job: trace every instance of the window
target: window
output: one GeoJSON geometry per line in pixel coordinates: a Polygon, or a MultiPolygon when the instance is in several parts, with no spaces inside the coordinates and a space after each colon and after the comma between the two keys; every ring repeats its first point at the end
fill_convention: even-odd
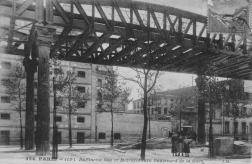
{"type": "Polygon", "coordinates": [[[102,79],[97,79],[97,82],[98,86],[102,86],[102,79]]]}
{"type": "Polygon", "coordinates": [[[78,108],[85,108],[85,102],[78,102],[78,108]]]}
{"type": "Polygon", "coordinates": [[[158,114],[161,114],[161,107],[157,107],[158,114]]]}
{"type": "Polygon", "coordinates": [[[77,143],[79,143],[83,144],[85,141],[85,133],[83,132],[77,132],[77,143]]]}
{"type": "Polygon", "coordinates": [[[236,135],[238,131],[238,122],[234,122],[234,131],[236,135]]]}
{"type": "Polygon", "coordinates": [[[119,133],[114,133],[114,139],[119,139],[120,141],[121,137],[121,134],[119,133]]]}
{"type": "Polygon", "coordinates": [[[55,119],[56,122],[62,122],[62,117],[60,116],[56,116],[55,119]]]}
{"type": "Polygon", "coordinates": [[[8,130],[3,130],[5,131],[1,131],[0,136],[1,140],[0,141],[0,145],[10,145],[10,131],[8,130]]]}
{"type": "Polygon", "coordinates": [[[215,119],[216,119],[216,109],[213,109],[212,112],[212,118],[215,119]]]}
{"type": "Polygon", "coordinates": [[[85,87],[81,86],[78,86],[77,89],[80,93],[85,93],[85,87]]]}
{"type": "Polygon", "coordinates": [[[226,107],[225,110],[225,114],[227,114],[228,116],[229,112],[229,108],[230,109],[229,105],[224,106],[226,107]]]}
{"type": "Polygon", "coordinates": [[[102,100],[102,95],[100,91],[98,89],[97,94],[97,100],[102,100]]]}
{"type": "Polygon", "coordinates": [[[60,68],[54,68],[54,74],[61,74],[61,72],[62,72],[60,68]]]}
{"type": "Polygon", "coordinates": [[[99,137],[98,135],[99,139],[106,139],[106,133],[99,133],[99,137]]]}
{"type": "Polygon", "coordinates": [[[248,108],[244,107],[242,109],[242,114],[247,114],[247,109],[248,108]]]}
{"type": "Polygon", "coordinates": [[[9,82],[9,79],[1,79],[1,85],[6,86],[8,86],[9,82]]]}
{"type": "Polygon", "coordinates": [[[9,62],[2,61],[1,64],[1,68],[6,69],[11,69],[11,63],[9,62]]]}
{"type": "Polygon", "coordinates": [[[78,71],[77,76],[83,78],[85,78],[85,72],[83,71],[78,71]]]}
{"type": "Polygon", "coordinates": [[[154,114],[154,110],[155,109],[151,108],[151,114],[154,114]]]}
{"type": "Polygon", "coordinates": [[[102,107],[102,104],[98,104],[97,107],[99,109],[103,108],[102,107]]]}
{"type": "Polygon", "coordinates": [[[85,117],[77,117],[77,122],[80,123],[84,123],[85,121],[85,117]]]}
{"type": "Polygon", "coordinates": [[[167,108],[164,108],[164,114],[167,114],[167,108]]]}
{"type": "Polygon", "coordinates": [[[10,97],[8,96],[2,96],[1,98],[1,102],[4,103],[10,103],[10,97]]]}
{"type": "Polygon", "coordinates": [[[56,108],[57,107],[63,105],[61,104],[62,102],[60,100],[56,98],[55,103],[56,108]]]}
{"type": "Polygon", "coordinates": [[[229,122],[227,121],[225,121],[225,133],[228,134],[229,134],[229,122]]]}
{"type": "Polygon", "coordinates": [[[56,83],[54,84],[55,90],[59,90],[58,91],[63,89],[64,86],[56,83]]]}
{"type": "Polygon", "coordinates": [[[141,110],[141,113],[143,113],[143,110],[141,110]]]}
{"type": "Polygon", "coordinates": [[[10,114],[6,113],[2,113],[1,115],[1,119],[8,120],[10,120],[10,114]]]}
{"type": "Polygon", "coordinates": [[[133,106],[133,108],[136,109],[136,103],[134,101],[133,106]]]}
{"type": "Polygon", "coordinates": [[[242,122],[242,134],[246,134],[246,122],[242,122]]]}

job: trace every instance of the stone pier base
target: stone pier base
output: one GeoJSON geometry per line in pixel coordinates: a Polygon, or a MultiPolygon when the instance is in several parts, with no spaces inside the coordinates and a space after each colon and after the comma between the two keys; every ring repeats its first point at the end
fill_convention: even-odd
{"type": "Polygon", "coordinates": [[[234,139],[232,138],[226,137],[223,137],[219,138],[215,138],[214,141],[214,147],[213,152],[214,150],[214,155],[219,156],[228,156],[233,154],[234,152],[234,139]]]}

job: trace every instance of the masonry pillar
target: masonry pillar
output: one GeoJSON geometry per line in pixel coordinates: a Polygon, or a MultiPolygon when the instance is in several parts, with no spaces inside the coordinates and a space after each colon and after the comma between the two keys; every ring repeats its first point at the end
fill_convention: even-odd
{"type": "Polygon", "coordinates": [[[31,59],[29,58],[30,54],[30,50],[28,50],[28,53],[23,61],[23,65],[24,65],[27,76],[26,81],[26,109],[25,128],[25,150],[30,150],[34,148],[34,75],[37,70],[37,66],[38,62],[36,58],[35,57],[31,59]]]}
{"type": "Polygon", "coordinates": [[[37,38],[36,42],[38,55],[38,83],[37,100],[38,98],[37,107],[37,122],[36,151],[36,155],[43,156],[50,155],[50,93],[49,66],[50,48],[52,44],[53,40],[53,34],[55,33],[55,29],[50,26],[44,26],[40,24],[36,24],[36,28],[37,38]]]}

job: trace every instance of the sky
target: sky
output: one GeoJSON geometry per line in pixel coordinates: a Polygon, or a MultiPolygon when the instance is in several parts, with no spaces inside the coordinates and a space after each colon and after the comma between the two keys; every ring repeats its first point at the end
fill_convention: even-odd
{"type": "Polygon", "coordinates": [[[207,14],[207,0],[132,0],[135,1],[140,1],[150,3],[162,5],[168,6],[181,9],[206,16],[207,14]]]}

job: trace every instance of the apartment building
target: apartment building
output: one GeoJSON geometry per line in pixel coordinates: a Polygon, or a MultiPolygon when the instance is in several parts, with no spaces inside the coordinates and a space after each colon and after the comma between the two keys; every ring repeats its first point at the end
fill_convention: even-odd
{"type": "MultiPolygon", "coordinates": [[[[153,105],[147,106],[151,108],[150,109],[151,120],[157,119],[161,119],[166,116],[170,116],[172,124],[172,130],[174,131],[179,129],[180,123],[180,117],[181,119],[181,126],[191,126],[193,130],[197,133],[198,119],[198,107],[197,86],[192,87],[188,87],[160,92],[154,96],[159,98],[157,98],[157,102],[153,105]],[[181,108],[180,101],[181,97],[183,98],[187,97],[184,95],[188,95],[186,101],[186,107],[181,108]]],[[[239,116],[234,120],[233,118],[223,114],[227,110],[231,110],[231,107],[228,108],[228,102],[224,103],[219,107],[214,107],[213,114],[213,132],[215,136],[232,136],[235,134],[239,139],[244,138],[252,136],[252,110],[251,95],[243,86],[252,86],[250,81],[241,82],[242,86],[241,92],[237,100],[238,104],[239,112],[239,116]]],[[[143,99],[138,99],[133,101],[133,113],[143,113],[143,99]]],[[[206,119],[205,128],[206,136],[208,136],[209,124],[209,105],[206,101],[206,119]]],[[[231,93],[233,88],[229,87],[231,91],[231,93]]],[[[148,98],[148,100],[152,98],[148,98]]]]}
{"type": "MultiPolygon", "coordinates": [[[[151,117],[153,120],[157,120],[161,118],[164,115],[170,115],[169,112],[174,108],[172,108],[174,104],[174,100],[176,100],[176,96],[174,95],[168,95],[158,94],[158,92],[155,96],[153,95],[149,97],[148,96],[147,103],[147,108],[150,109],[150,113],[151,117]]],[[[133,110],[130,112],[135,113],[143,113],[143,98],[139,98],[141,99],[133,100],[133,110]]]]}
{"type": "MultiPolygon", "coordinates": [[[[106,75],[105,72],[112,68],[112,67],[90,64],[80,63],[74,62],[62,61],[61,66],[64,72],[74,67],[74,69],[76,76],[76,81],[77,89],[81,92],[89,92],[90,96],[90,100],[88,100],[84,105],[83,103],[78,105],[77,114],[73,114],[71,117],[72,123],[72,136],[74,144],[79,143],[89,143],[95,141],[96,129],[96,110],[98,105],[97,100],[97,90],[104,80],[106,75]]],[[[5,54],[1,54],[0,63],[1,64],[0,73],[1,84],[0,91],[0,145],[19,144],[20,140],[19,138],[20,134],[20,119],[19,112],[15,109],[17,108],[17,104],[11,100],[10,96],[6,92],[5,81],[13,75],[16,63],[20,63],[22,66],[22,60],[20,60],[20,56],[5,54]]],[[[68,111],[64,110],[57,110],[56,119],[58,127],[59,135],[58,140],[60,144],[68,143],[68,111]]],[[[53,115],[53,96],[51,92],[50,99],[50,109],[51,115],[50,119],[51,135],[52,137],[53,115]]],[[[36,126],[36,106],[37,100],[36,96],[37,82],[37,74],[35,74],[35,81],[34,85],[35,89],[35,97],[34,101],[35,109],[35,128],[36,126]]],[[[24,139],[25,123],[25,106],[23,111],[22,109],[21,115],[23,128],[23,137],[24,139]]],[[[50,84],[52,87],[52,75],[50,79],[51,80],[50,84]]],[[[25,84],[26,78],[21,81],[25,84]]]]}

